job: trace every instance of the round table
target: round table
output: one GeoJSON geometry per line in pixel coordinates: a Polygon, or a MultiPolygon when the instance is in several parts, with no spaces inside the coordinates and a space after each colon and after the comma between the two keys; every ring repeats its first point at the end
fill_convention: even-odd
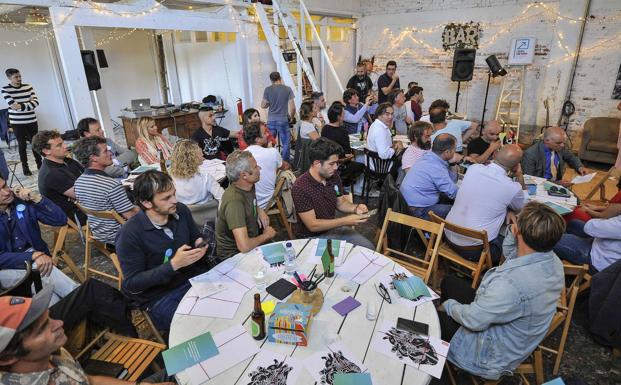
{"type": "MultiPolygon", "coordinates": [[[[432,302],[428,302],[413,308],[400,305],[393,296],[392,305],[385,301],[378,295],[374,286],[382,272],[386,274],[397,268],[398,264],[390,260],[381,271],[361,285],[356,284],[339,276],[337,266],[335,278],[325,279],[319,286],[324,294],[324,303],[322,309],[312,320],[308,347],[304,347],[260,341],[254,341],[258,347],[295,358],[302,361],[316,352],[326,349],[326,336],[328,335],[342,343],[364,364],[370,373],[375,384],[390,385],[406,384],[410,385],[429,384],[431,377],[427,374],[374,351],[371,347],[371,340],[376,330],[385,320],[396,326],[398,316],[429,324],[429,335],[440,338],[440,328],[437,313],[432,302]],[[363,304],[344,317],[333,311],[332,306],[351,295],[363,304]],[[375,301],[378,315],[376,321],[368,321],[365,315],[368,301],[375,301]],[[347,284],[352,289],[349,293],[342,290],[347,284]]],[[[253,296],[257,291],[256,287],[246,293],[233,319],[227,319],[175,314],[171,325],[169,343],[171,347],[209,331],[212,335],[241,324],[246,330],[250,331],[249,318],[253,305],[253,296]]],[[[247,384],[249,380],[248,374],[252,369],[251,361],[257,356],[253,356],[209,380],[209,384],[247,384]]],[[[314,251],[312,239],[291,240],[297,254],[297,271],[307,275],[315,265],[306,262],[314,251]]],[[[237,262],[236,267],[254,276],[255,272],[263,266],[261,253],[256,249],[248,253],[240,253],[223,263],[237,262]]],[[[296,385],[315,384],[315,380],[308,371],[303,370],[299,376],[296,385]]],[[[281,278],[291,279],[282,271],[268,273],[268,285],[281,278]]],[[[186,372],[182,371],[176,375],[180,384],[192,384],[186,372]]],[[[269,300],[279,301],[263,290],[261,294],[262,301],[269,300]]],[[[353,246],[349,243],[345,251],[346,258],[352,255],[353,246]]],[[[322,271],[322,267],[318,265],[317,274],[322,271]]]]}

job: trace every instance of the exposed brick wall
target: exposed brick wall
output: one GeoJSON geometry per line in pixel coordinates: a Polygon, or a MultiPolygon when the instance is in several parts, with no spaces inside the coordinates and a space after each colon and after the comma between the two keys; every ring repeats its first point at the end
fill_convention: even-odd
{"type": "MultiPolygon", "coordinates": [[[[525,0],[388,0],[382,1],[362,0],[361,5],[363,16],[359,22],[358,51],[365,57],[375,56],[381,71],[387,60],[397,59],[402,88],[411,80],[417,80],[425,89],[425,109],[435,98],[445,98],[454,106],[457,84],[450,81],[453,53],[441,53],[441,41],[442,27],[429,34],[403,32],[410,27],[426,28],[450,22],[473,21],[496,24],[483,26],[473,80],[462,84],[459,106],[459,113],[467,113],[469,118],[480,119],[483,105],[487,75],[486,57],[494,53],[505,66],[511,39],[517,37],[537,37],[537,43],[535,63],[527,68],[521,124],[521,139],[528,142],[544,123],[546,114],[542,101],[548,98],[550,105],[550,119],[552,124],[556,123],[565,95],[571,70],[571,60],[558,61],[565,55],[565,50],[558,46],[555,28],[561,34],[566,45],[574,51],[581,25],[567,20],[559,21],[542,14],[515,25],[508,33],[501,33],[504,27],[497,25],[514,19],[532,2],[525,0]],[[410,36],[432,46],[432,50],[424,47],[410,36]],[[557,61],[547,68],[550,61],[557,61]]],[[[612,89],[621,60],[621,39],[617,39],[614,46],[581,55],[574,84],[572,98],[578,109],[569,127],[575,150],[579,145],[579,134],[585,119],[591,116],[619,116],[616,106],[617,102],[611,99],[612,89]]],[[[621,0],[592,0],[591,13],[594,17],[587,25],[582,48],[589,47],[601,40],[621,34],[621,17],[615,20],[603,16],[621,13],[621,0]]],[[[581,17],[584,10],[584,0],[562,0],[546,2],[547,6],[565,16],[581,17]]],[[[501,81],[497,79],[491,82],[486,119],[494,115],[501,81]]],[[[535,15],[542,10],[531,9],[526,15],[535,15]]]]}

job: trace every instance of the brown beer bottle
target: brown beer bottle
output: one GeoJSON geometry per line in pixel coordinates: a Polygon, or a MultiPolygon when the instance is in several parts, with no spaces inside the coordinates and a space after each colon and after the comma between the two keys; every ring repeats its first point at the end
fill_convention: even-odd
{"type": "Polygon", "coordinates": [[[260,294],[256,293],[254,296],[254,310],[251,315],[251,329],[252,337],[256,340],[260,340],[264,339],[266,335],[265,326],[265,314],[261,306],[260,294]]]}
{"type": "Polygon", "coordinates": [[[167,174],[168,173],[167,171],[166,162],[164,158],[162,150],[158,150],[159,155],[160,171],[167,174]]]}
{"type": "Polygon", "coordinates": [[[333,252],[332,245],[332,241],[331,239],[327,239],[327,248],[328,254],[330,258],[329,265],[327,272],[325,272],[325,276],[329,278],[334,276],[335,268],[335,258],[333,252]]]}

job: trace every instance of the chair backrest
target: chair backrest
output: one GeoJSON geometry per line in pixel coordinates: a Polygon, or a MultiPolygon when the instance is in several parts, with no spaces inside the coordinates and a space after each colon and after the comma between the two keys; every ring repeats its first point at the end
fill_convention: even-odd
{"type": "Polygon", "coordinates": [[[427,283],[435,269],[436,259],[442,236],[444,229],[444,224],[438,224],[408,215],[395,212],[388,208],[376,247],[376,251],[381,253],[401,264],[413,273],[418,275],[427,283]],[[424,256],[422,259],[399,250],[388,247],[387,236],[388,238],[387,230],[390,222],[410,227],[418,232],[422,237],[426,233],[428,237],[427,245],[424,256]],[[393,254],[400,258],[393,258],[393,254]]]}
{"type": "Polygon", "coordinates": [[[200,228],[208,221],[215,222],[217,217],[218,207],[219,203],[216,199],[212,199],[206,203],[202,204],[187,205],[191,213],[193,219],[196,225],[200,228]]]}
{"type": "Polygon", "coordinates": [[[87,215],[90,215],[102,219],[112,219],[117,221],[121,225],[127,221],[119,214],[113,210],[101,211],[97,211],[89,209],[85,207],[78,202],[76,202],[76,206],[83,212],[87,215]]]}
{"type": "Polygon", "coordinates": [[[594,118],[587,119],[582,130],[590,132],[591,136],[595,137],[599,140],[616,142],[618,135],[619,131],[620,119],[612,117],[592,117],[594,118]]]}
{"type": "Polygon", "coordinates": [[[266,209],[270,209],[271,207],[275,205],[277,199],[281,199],[281,195],[283,187],[285,182],[285,178],[283,177],[279,177],[276,183],[274,191],[272,196],[268,202],[266,206],[266,209]]]}
{"type": "Polygon", "coordinates": [[[42,289],[42,283],[40,274],[38,270],[32,269],[32,265],[29,261],[25,261],[26,267],[24,271],[24,276],[15,284],[11,287],[6,289],[0,293],[0,296],[5,296],[12,295],[10,296],[32,297],[34,294],[42,289]],[[33,283],[35,290],[33,293],[32,289],[33,283]]]}
{"type": "Polygon", "coordinates": [[[386,159],[382,159],[377,152],[371,151],[365,148],[364,152],[366,156],[366,166],[368,170],[377,174],[381,174],[385,175],[389,174],[393,159],[392,158],[386,159]]]}

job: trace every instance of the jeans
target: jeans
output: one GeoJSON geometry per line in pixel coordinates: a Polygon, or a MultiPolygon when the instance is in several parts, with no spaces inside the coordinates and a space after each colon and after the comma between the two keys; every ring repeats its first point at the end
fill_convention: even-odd
{"type": "Polygon", "coordinates": [[[567,225],[566,232],[561,238],[554,248],[555,254],[560,258],[568,261],[573,264],[587,264],[591,267],[591,260],[590,255],[593,238],[589,237],[584,231],[584,226],[585,222],[578,220],[571,220],[567,225]]]}
{"type": "Polygon", "coordinates": [[[289,123],[286,121],[268,121],[267,125],[271,133],[274,137],[278,136],[281,146],[281,154],[284,161],[290,162],[290,132],[289,123]]]}
{"type": "MultiPolygon", "coordinates": [[[[492,263],[495,267],[499,264],[501,256],[503,251],[502,246],[505,237],[499,234],[493,241],[489,241],[490,251],[492,263]]],[[[482,245],[480,248],[473,250],[471,248],[467,249],[453,243],[446,239],[447,243],[462,257],[469,260],[474,262],[478,262],[482,249],[482,245]]]]}
{"type": "Polygon", "coordinates": [[[162,297],[149,303],[146,309],[153,322],[158,330],[167,331],[170,329],[170,325],[175,312],[181,300],[191,287],[189,281],[169,291],[162,297]]]}
{"type": "Polygon", "coordinates": [[[342,226],[330,230],[320,235],[321,238],[326,238],[344,240],[355,245],[367,248],[375,251],[375,245],[365,237],[361,234],[355,230],[347,226],[342,226]]]}
{"type": "Polygon", "coordinates": [[[428,214],[429,211],[433,211],[436,215],[444,219],[448,214],[452,207],[452,204],[444,204],[438,203],[431,206],[425,207],[418,207],[410,206],[409,208],[412,215],[425,220],[430,220],[430,216],[428,214]]]}
{"type": "MultiPolygon", "coordinates": [[[[453,275],[446,275],[441,284],[441,303],[443,303],[449,299],[453,299],[462,304],[469,304],[474,301],[476,293],[475,289],[472,289],[470,282],[464,279],[459,278],[453,275]]],[[[440,323],[442,340],[451,342],[450,341],[461,325],[455,321],[443,311],[438,311],[438,314],[440,323]]]]}
{"type": "MultiPolygon", "coordinates": [[[[53,268],[49,276],[41,276],[43,286],[53,285],[53,292],[50,305],[54,305],[78,287],[78,284],[56,267],[53,268]]],[[[11,287],[24,277],[26,270],[24,269],[5,269],[0,271],[0,282],[3,287],[11,287]]],[[[36,263],[34,263],[32,268],[36,268],[36,263]]]]}
{"type": "Polygon", "coordinates": [[[9,171],[8,166],[5,158],[4,153],[0,148],[0,177],[6,181],[8,185],[9,171]]]}
{"type": "MultiPolygon", "coordinates": [[[[28,164],[27,151],[26,153],[27,146],[27,142],[32,142],[32,138],[37,134],[38,130],[38,122],[33,123],[19,124],[10,124],[13,130],[18,144],[18,149],[19,155],[23,170],[25,171],[29,169],[28,164]]],[[[33,153],[37,167],[37,168],[41,168],[41,158],[40,154],[36,153],[33,148],[33,153]]]]}

